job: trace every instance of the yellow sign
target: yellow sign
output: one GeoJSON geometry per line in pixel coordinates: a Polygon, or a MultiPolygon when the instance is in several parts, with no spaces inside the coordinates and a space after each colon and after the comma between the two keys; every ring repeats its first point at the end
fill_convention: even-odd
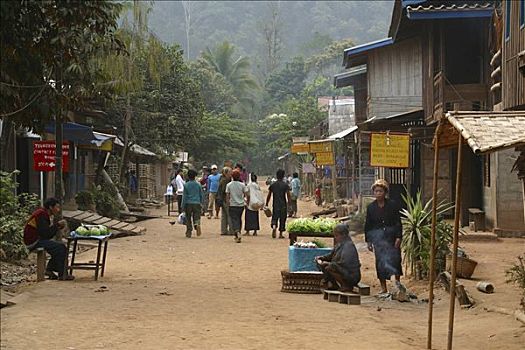
{"type": "Polygon", "coordinates": [[[317,166],[326,165],[333,165],[334,163],[334,156],[332,152],[318,152],[317,154],[316,152],[315,158],[317,166]]]}
{"type": "Polygon", "coordinates": [[[332,152],[333,152],[332,146],[332,142],[311,142],[310,144],[309,142],[310,148],[310,153],[332,152]]]}
{"type": "Polygon", "coordinates": [[[110,152],[113,150],[113,141],[111,140],[106,140],[108,141],[104,141],[100,146],[98,146],[95,144],[79,144],[78,147],[80,149],[90,149],[103,151],[110,152]]]}
{"type": "Polygon", "coordinates": [[[372,133],[371,136],[371,146],[370,165],[377,167],[402,168],[409,168],[410,140],[410,136],[406,134],[372,133]]]}
{"type": "Polygon", "coordinates": [[[309,151],[309,147],[308,143],[296,143],[292,144],[291,152],[294,153],[308,153],[309,151]]]}

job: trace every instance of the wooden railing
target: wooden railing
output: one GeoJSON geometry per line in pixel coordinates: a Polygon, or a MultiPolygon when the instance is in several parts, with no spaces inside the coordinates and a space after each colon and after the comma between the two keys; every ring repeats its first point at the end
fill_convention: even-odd
{"type": "Polygon", "coordinates": [[[472,111],[487,110],[488,106],[488,88],[486,84],[448,84],[445,76],[442,71],[434,75],[434,89],[433,93],[434,101],[434,119],[439,120],[445,113],[454,109],[454,105],[457,104],[460,110],[468,110],[472,111]]]}

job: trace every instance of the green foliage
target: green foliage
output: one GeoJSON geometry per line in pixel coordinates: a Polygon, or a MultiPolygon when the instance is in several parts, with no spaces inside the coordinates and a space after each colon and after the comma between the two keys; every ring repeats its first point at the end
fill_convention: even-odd
{"type": "Polygon", "coordinates": [[[97,213],[100,215],[112,218],[118,218],[120,214],[121,207],[115,198],[115,194],[108,191],[103,188],[95,188],[91,190],[97,213]]]}
{"type": "Polygon", "coordinates": [[[518,261],[512,265],[509,269],[506,270],[506,274],[507,278],[506,283],[513,283],[519,287],[522,291],[522,295],[521,306],[525,311],[525,256],[518,256],[517,259],[518,261]]]}
{"type": "Polygon", "coordinates": [[[290,62],[286,63],[284,68],[270,75],[266,83],[266,90],[270,97],[272,104],[277,105],[290,98],[298,98],[303,90],[306,86],[307,70],[303,57],[296,57],[290,62]]]}
{"type": "Polygon", "coordinates": [[[295,233],[322,233],[331,234],[333,230],[337,224],[337,221],[330,219],[320,218],[316,219],[304,218],[299,218],[287,224],[286,228],[288,232],[295,233]]]}
{"type": "Polygon", "coordinates": [[[23,232],[24,226],[28,218],[31,214],[39,205],[39,201],[37,196],[33,194],[26,194],[14,195],[17,185],[13,176],[19,172],[17,171],[10,173],[0,172],[0,257],[9,261],[19,260],[27,257],[28,252],[23,241],[23,232]]]}
{"type": "Polygon", "coordinates": [[[326,248],[329,246],[326,243],[318,239],[313,239],[312,242],[313,243],[318,247],[316,248],[326,248]]]}
{"type": "Polygon", "coordinates": [[[104,97],[111,90],[98,66],[93,64],[93,59],[104,52],[120,52],[124,48],[114,35],[121,6],[118,2],[100,1],[65,2],[56,0],[48,1],[13,1],[3,2],[1,14],[2,29],[1,33],[2,55],[0,94],[1,116],[10,118],[19,125],[30,127],[40,132],[47,121],[55,116],[63,113],[73,106],[77,110],[90,104],[96,98],[104,97]]]}
{"type": "MultiPolygon", "coordinates": [[[[428,273],[430,266],[431,240],[432,199],[423,204],[419,190],[415,199],[409,195],[403,194],[403,199],[408,209],[401,209],[403,232],[402,249],[405,261],[414,276],[420,272],[424,274],[428,273]]],[[[443,270],[445,266],[445,258],[449,251],[449,246],[452,240],[453,231],[451,226],[443,220],[443,215],[454,206],[442,201],[437,204],[436,241],[436,271],[439,272],[443,270]]]]}
{"type": "Polygon", "coordinates": [[[78,207],[78,210],[90,210],[94,205],[94,200],[92,192],[88,191],[81,191],[75,194],[75,200],[78,207]]]}

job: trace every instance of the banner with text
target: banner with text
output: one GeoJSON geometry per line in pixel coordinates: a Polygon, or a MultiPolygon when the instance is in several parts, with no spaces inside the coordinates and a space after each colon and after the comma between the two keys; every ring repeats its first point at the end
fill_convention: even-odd
{"type": "Polygon", "coordinates": [[[332,152],[333,152],[332,145],[333,142],[327,141],[329,142],[311,142],[309,143],[310,153],[332,152]]]}
{"type": "Polygon", "coordinates": [[[315,158],[317,166],[328,165],[334,165],[334,154],[331,152],[317,152],[315,158]]]}
{"type": "Polygon", "coordinates": [[[409,168],[410,138],[409,134],[375,133],[371,133],[370,165],[376,167],[401,168],[409,168]]]}

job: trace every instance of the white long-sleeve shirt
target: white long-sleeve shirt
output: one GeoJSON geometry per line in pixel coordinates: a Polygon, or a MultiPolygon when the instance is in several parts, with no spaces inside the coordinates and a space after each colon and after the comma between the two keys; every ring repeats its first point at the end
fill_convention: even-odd
{"type": "Polygon", "coordinates": [[[185,182],[180,174],[176,176],[176,185],[177,189],[176,191],[177,195],[183,195],[184,187],[185,182]]]}

